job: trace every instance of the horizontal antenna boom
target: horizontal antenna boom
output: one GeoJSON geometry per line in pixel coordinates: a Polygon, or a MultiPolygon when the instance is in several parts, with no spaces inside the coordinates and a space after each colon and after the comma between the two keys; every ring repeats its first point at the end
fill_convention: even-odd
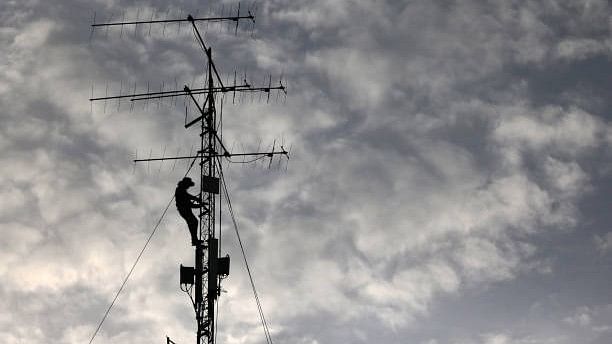
{"type": "Polygon", "coordinates": [[[238,16],[221,17],[217,17],[181,19],[152,20],[135,21],[123,22],[101,23],[95,24],[91,24],[91,27],[116,26],[123,25],[153,24],[156,23],[171,23],[191,21],[235,21],[237,22],[242,19],[248,19],[254,21],[254,16],[249,13],[248,15],[238,16]]]}

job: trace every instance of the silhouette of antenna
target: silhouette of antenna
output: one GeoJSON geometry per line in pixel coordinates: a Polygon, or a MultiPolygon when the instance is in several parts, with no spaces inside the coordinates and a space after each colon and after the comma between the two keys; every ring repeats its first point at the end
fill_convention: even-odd
{"type": "MultiPolygon", "coordinates": [[[[136,8],[136,12],[134,15],[132,10],[125,10],[119,13],[111,13],[105,22],[98,22],[98,17],[96,12],[94,12],[91,26],[90,41],[94,36],[94,32],[98,29],[103,29],[104,37],[108,37],[109,30],[117,26],[118,36],[121,38],[130,34],[135,38],[138,33],[150,36],[154,33],[153,28],[158,24],[159,29],[158,34],[163,37],[173,32],[178,35],[186,25],[188,21],[185,17],[171,18],[171,15],[176,14],[169,8],[161,16],[157,9],[150,10],[150,14],[144,13],[140,8],[136,8]],[[132,12],[131,17],[125,12],[132,12]],[[173,24],[176,28],[175,30],[171,27],[173,24]]],[[[210,24],[219,25],[219,31],[223,30],[222,25],[227,24],[227,32],[232,31],[237,35],[240,27],[240,23],[245,22],[250,24],[247,28],[250,32],[254,28],[256,7],[245,10],[239,2],[237,6],[230,8],[226,12],[224,5],[219,12],[221,15],[213,16],[200,16],[196,13],[193,17],[195,22],[206,24],[207,31],[210,24]]]]}
{"type": "MultiPolygon", "coordinates": [[[[254,17],[249,11],[247,15],[241,15],[239,14],[235,16],[226,16],[198,18],[193,18],[190,14],[188,18],[178,19],[143,20],[129,21],[124,21],[101,23],[94,23],[90,26],[94,28],[99,27],[120,26],[144,24],[168,23],[191,22],[212,22],[233,21],[238,22],[239,20],[248,19],[254,21],[254,17]]],[[[152,18],[154,15],[152,13],[152,18]]]]}
{"type": "MultiPolygon", "coordinates": [[[[154,19],[154,12],[148,21],[138,19],[130,21],[109,21],[105,23],[95,23],[95,17],[91,29],[118,27],[123,35],[124,26],[149,25],[149,33],[152,25],[165,25],[169,23],[184,23],[192,27],[196,41],[202,49],[207,58],[205,86],[201,87],[192,87],[185,85],[180,89],[165,90],[166,85],[162,84],[159,90],[152,92],[147,82],[147,92],[137,93],[135,83],[133,88],[121,83],[119,94],[108,96],[108,85],[103,96],[89,98],[91,102],[117,100],[119,109],[121,99],[127,99],[133,102],[143,101],[146,107],[147,101],[157,99],[158,103],[162,98],[187,97],[197,112],[197,118],[187,121],[187,103],[184,127],[188,129],[199,124],[200,148],[186,155],[166,156],[166,146],[160,157],[152,157],[152,150],[145,159],[133,159],[134,163],[145,162],[150,172],[150,163],[156,161],[173,161],[173,168],[180,159],[199,163],[200,194],[198,239],[195,243],[195,267],[180,266],[180,282],[181,290],[187,293],[192,301],[196,316],[196,344],[214,344],[216,340],[216,325],[215,310],[221,291],[221,280],[228,276],[230,263],[229,256],[221,257],[217,233],[216,204],[218,198],[223,191],[233,217],[222,169],[222,162],[237,157],[256,160],[269,158],[268,168],[272,167],[272,158],[277,157],[289,158],[289,152],[275,140],[270,151],[241,152],[235,153],[228,149],[222,138],[222,115],[217,109],[217,95],[231,94],[233,103],[237,94],[265,94],[269,102],[271,91],[287,94],[281,78],[278,83],[273,85],[271,74],[267,79],[267,85],[254,86],[246,81],[246,72],[242,82],[237,83],[237,74],[234,70],[233,84],[229,85],[224,84],[213,58],[212,48],[203,39],[197,24],[216,22],[235,23],[234,32],[237,33],[238,24],[242,21],[255,22],[255,17],[250,10],[244,12],[238,4],[235,15],[208,17],[195,17],[188,14],[186,18],[168,19],[154,19]],[[199,95],[204,96],[204,101],[198,100],[199,95]]],[[[239,236],[238,237],[257,304],[267,343],[272,343],[269,329],[262,310],[239,236]]],[[[167,343],[174,343],[168,336],[167,343]]],[[[237,226],[234,219],[234,225],[237,233],[237,226]]]]}

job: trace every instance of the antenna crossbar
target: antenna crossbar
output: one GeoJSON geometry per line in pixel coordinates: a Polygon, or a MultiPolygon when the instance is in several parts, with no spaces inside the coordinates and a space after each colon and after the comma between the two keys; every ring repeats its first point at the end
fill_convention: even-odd
{"type": "Polygon", "coordinates": [[[249,11],[249,15],[218,17],[193,18],[177,19],[153,20],[130,21],[122,22],[101,23],[97,23],[91,24],[91,27],[117,26],[124,25],[154,24],[159,23],[174,23],[192,21],[207,21],[211,22],[230,21],[238,22],[239,20],[243,20],[247,19],[253,21],[256,19],[249,11]]]}
{"type": "MultiPolygon", "coordinates": [[[[239,92],[270,92],[274,90],[279,90],[286,93],[286,87],[283,85],[267,87],[253,87],[249,84],[245,84],[241,85],[207,88],[199,88],[191,89],[191,94],[205,94],[211,92],[216,93],[239,92]]],[[[169,91],[152,92],[142,93],[137,93],[122,95],[99,97],[95,97],[88,99],[91,101],[97,101],[119,99],[129,98],[132,101],[148,100],[162,98],[184,96],[190,94],[184,90],[171,90],[169,91]]]]}
{"type": "MultiPolygon", "coordinates": [[[[227,157],[225,158],[238,157],[254,156],[265,157],[271,157],[275,155],[283,155],[288,156],[289,152],[283,150],[281,151],[263,152],[241,153],[234,153],[214,154],[206,155],[206,157],[227,157]]],[[[191,159],[198,158],[202,156],[202,152],[198,152],[198,155],[186,156],[169,157],[159,158],[135,159],[133,161],[134,163],[139,162],[164,161],[167,160],[174,160],[191,159]]]]}
{"type": "MultiPolygon", "coordinates": [[[[239,86],[221,87],[217,87],[210,89],[193,89],[191,93],[194,94],[205,94],[210,92],[217,93],[240,92],[263,92],[267,93],[275,90],[279,90],[286,93],[286,87],[282,85],[278,86],[266,87],[250,87],[250,85],[243,85],[239,86]]],[[[173,93],[149,96],[145,95],[141,97],[135,97],[129,100],[133,101],[146,100],[162,98],[181,96],[188,95],[183,91],[166,91],[169,92],[175,92],[173,93]]],[[[103,100],[109,98],[100,98],[94,100],[103,100]]]]}

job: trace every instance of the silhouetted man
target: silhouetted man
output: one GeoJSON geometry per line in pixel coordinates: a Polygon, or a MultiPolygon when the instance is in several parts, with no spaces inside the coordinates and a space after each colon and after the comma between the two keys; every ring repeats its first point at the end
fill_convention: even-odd
{"type": "Polygon", "coordinates": [[[175,193],[176,206],[180,215],[186,220],[191,236],[192,245],[196,245],[198,238],[197,233],[198,221],[192,212],[191,208],[200,208],[202,205],[199,197],[194,196],[186,192],[188,188],[195,185],[190,177],[186,177],[179,181],[175,193]]]}

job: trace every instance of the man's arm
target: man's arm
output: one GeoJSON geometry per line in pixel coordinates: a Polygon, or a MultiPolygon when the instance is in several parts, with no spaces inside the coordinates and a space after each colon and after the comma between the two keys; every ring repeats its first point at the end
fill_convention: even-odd
{"type": "Polygon", "coordinates": [[[200,197],[198,196],[196,196],[189,194],[189,196],[191,200],[196,202],[201,203],[200,197]]]}
{"type": "Polygon", "coordinates": [[[203,206],[203,205],[201,201],[200,197],[189,194],[188,193],[190,200],[194,203],[191,203],[191,208],[199,208],[203,206]]]}

